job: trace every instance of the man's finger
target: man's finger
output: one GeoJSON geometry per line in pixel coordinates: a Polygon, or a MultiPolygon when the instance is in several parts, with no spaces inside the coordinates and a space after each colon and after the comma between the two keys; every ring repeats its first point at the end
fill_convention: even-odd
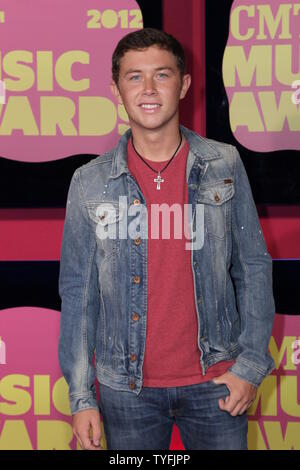
{"type": "Polygon", "coordinates": [[[79,436],[75,431],[74,433],[76,438],[79,443],[80,446],[83,450],[83,444],[79,436]]]}
{"type": "Polygon", "coordinates": [[[230,399],[230,395],[229,395],[224,399],[219,399],[219,407],[222,411],[223,410],[227,411],[228,405],[230,399]]]}
{"type": "Polygon", "coordinates": [[[81,436],[81,438],[83,445],[83,450],[89,450],[91,446],[91,442],[89,438],[88,437],[82,438],[81,436]]]}
{"type": "Polygon", "coordinates": [[[252,402],[253,401],[249,401],[249,400],[245,402],[244,400],[239,400],[235,408],[234,408],[231,413],[232,415],[233,416],[241,415],[251,406],[252,402]]]}
{"type": "Polygon", "coordinates": [[[245,413],[248,408],[248,406],[246,405],[242,407],[238,414],[241,415],[245,413]]]}
{"type": "Polygon", "coordinates": [[[242,412],[238,413],[241,414],[249,409],[252,405],[254,401],[255,400],[250,400],[252,401],[247,402],[245,406],[243,407],[242,412]]]}
{"type": "Polygon", "coordinates": [[[218,401],[219,405],[219,408],[223,410],[225,406],[225,402],[224,399],[219,399],[219,403],[218,401]]]}
{"type": "Polygon", "coordinates": [[[89,439],[82,444],[84,444],[83,447],[84,450],[101,450],[100,446],[95,446],[91,440],[89,439]]]}
{"type": "Polygon", "coordinates": [[[230,411],[231,416],[235,416],[239,415],[241,411],[244,407],[239,401],[236,406],[231,410],[233,411],[230,411]]]}
{"type": "Polygon", "coordinates": [[[224,410],[230,413],[231,415],[233,411],[234,411],[238,404],[239,404],[240,400],[236,398],[231,394],[227,396],[225,400],[224,405],[222,408],[224,410]]]}
{"type": "Polygon", "coordinates": [[[89,429],[83,429],[82,431],[81,429],[80,437],[83,445],[83,449],[89,450],[92,447],[94,447],[91,442],[91,440],[89,436],[89,429]]]}
{"type": "Polygon", "coordinates": [[[100,421],[97,420],[96,422],[96,420],[92,422],[93,440],[93,442],[95,446],[99,446],[100,444],[101,432],[100,421]]]}

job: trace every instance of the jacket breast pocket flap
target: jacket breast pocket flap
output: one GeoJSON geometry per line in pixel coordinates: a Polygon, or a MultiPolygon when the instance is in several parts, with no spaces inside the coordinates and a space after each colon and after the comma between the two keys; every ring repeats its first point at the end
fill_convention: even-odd
{"type": "Polygon", "coordinates": [[[230,203],[235,191],[233,182],[231,178],[216,181],[211,184],[200,187],[196,202],[204,204],[204,225],[210,237],[221,240],[223,240],[230,225],[231,211],[230,203]]]}
{"type": "Polygon", "coordinates": [[[109,201],[99,202],[88,201],[86,204],[88,210],[89,216],[95,223],[104,226],[116,223],[120,221],[124,216],[125,212],[125,208],[117,202],[114,201],[108,202],[109,201]]]}
{"type": "Polygon", "coordinates": [[[234,188],[234,184],[231,178],[228,178],[211,184],[206,186],[200,187],[197,199],[198,203],[208,204],[216,206],[220,206],[227,201],[233,197],[235,191],[234,188]]]}

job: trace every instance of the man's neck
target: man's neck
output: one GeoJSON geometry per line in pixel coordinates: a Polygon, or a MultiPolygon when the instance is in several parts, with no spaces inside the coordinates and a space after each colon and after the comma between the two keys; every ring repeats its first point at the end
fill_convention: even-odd
{"type": "MultiPolygon", "coordinates": [[[[140,155],[145,158],[154,161],[166,161],[170,159],[180,142],[180,135],[179,124],[178,127],[167,132],[164,130],[146,130],[141,131],[132,127],[132,135],[135,148],[140,155]]],[[[182,142],[180,147],[177,152],[178,153],[184,144],[185,140],[184,135],[182,135],[182,142]]]]}

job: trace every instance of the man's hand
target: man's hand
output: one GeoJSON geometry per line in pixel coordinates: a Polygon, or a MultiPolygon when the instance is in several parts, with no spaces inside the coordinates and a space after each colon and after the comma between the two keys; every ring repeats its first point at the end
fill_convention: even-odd
{"type": "Polygon", "coordinates": [[[101,432],[100,421],[100,416],[99,412],[95,409],[86,409],[79,412],[72,416],[72,429],[82,449],[87,450],[104,450],[100,445],[101,432]],[[90,433],[91,429],[93,437],[91,440],[90,433]]]}
{"type": "Polygon", "coordinates": [[[251,384],[229,372],[227,372],[222,375],[213,379],[212,379],[214,383],[219,384],[226,384],[230,392],[230,393],[225,400],[221,399],[219,401],[219,405],[220,409],[229,412],[233,416],[242,415],[251,405],[255,399],[257,392],[257,388],[251,384]]]}

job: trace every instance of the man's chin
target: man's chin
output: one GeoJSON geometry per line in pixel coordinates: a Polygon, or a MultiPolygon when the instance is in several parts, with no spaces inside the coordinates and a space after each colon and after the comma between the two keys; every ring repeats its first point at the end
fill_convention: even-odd
{"type": "Polygon", "coordinates": [[[129,118],[129,124],[133,129],[136,128],[145,131],[151,131],[160,130],[166,127],[170,124],[171,119],[166,120],[158,119],[160,120],[156,119],[130,120],[129,118]]]}

